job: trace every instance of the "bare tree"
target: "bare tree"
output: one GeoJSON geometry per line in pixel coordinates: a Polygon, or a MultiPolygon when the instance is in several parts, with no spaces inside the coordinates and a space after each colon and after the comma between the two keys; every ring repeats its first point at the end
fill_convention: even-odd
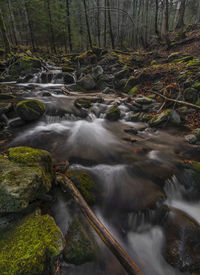
{"type": "Polygon", "coordinates": [[[185,24],[184,23],[185,8],[186,4],[186,0],[181,0],[180,8],[179,9],[178,22],[176,26],[176,29],[183,29],[185,24]]]}
{"type": "Polygon", "coordinates": [[[71,31],[70,16],[70,7],[69,0],[66,0],[66,14],[67,24],[68,36],[68,40],[70,48],[70,52],[71,51],[73,50],[72,43],[71,31]]]}
{"type": "Polygon", "coordinates": [[[88,15],[87,7],[86,0],[83,1],[84,5],[85,16],[87,29],[88,37],[90,48],[92,48],[92,43],[91,34],[89,22],[88,15]]]}
{"type": "Polygon", "coordinates": [[[0,27],[1,31],[4,44],[5,52],[7,56],[11,51],[10,42],[9,42],[6,30],[6,28],[3,15],[1,9],[0,10],[0,27]]]}

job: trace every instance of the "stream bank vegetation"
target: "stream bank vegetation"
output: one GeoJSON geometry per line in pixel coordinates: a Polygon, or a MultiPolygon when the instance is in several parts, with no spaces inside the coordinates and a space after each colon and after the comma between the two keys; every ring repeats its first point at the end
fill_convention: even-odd
{"type": "Polygon", "coordinates": [[[0,213],[0,274],[31,274],[77,274],[94,274],[94,266],[100,274],[160,274],[146,256],[137,241],[130,247],[130,235],[145,234],[149,228],[159,227],[163,235],[162,245],[155,243],[156,247],[162,246],[159,253],[163,274],[199,274],[200,252],[200,219],[196,217],[195,209],[200,198],[200,2],[196,0],[65,0],[0,0],[0,213]],[[103,240],[109,251],[101,244],[103,240]],[[183,209],[178,205],[185,203],[183,209]]]}

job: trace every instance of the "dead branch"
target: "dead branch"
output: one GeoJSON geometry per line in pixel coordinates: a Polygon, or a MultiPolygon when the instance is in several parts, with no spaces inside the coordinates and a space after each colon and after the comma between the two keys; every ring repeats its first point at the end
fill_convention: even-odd
{"type": "Polygon", "coordinates": [[[79,206],[83,214],[98,234],[103,241],[116,257],[125,269],[129,275],[143,275],[143,273],[130,257],[124,250],[111,234],[107,229],[96,216],[82,196],[78,190],[74,185],[71,180],[64,175],[59,173],[56,173],[62,177],[61,184],[63,188],[70,192],[72,196],[76,202],[79,206]]]}

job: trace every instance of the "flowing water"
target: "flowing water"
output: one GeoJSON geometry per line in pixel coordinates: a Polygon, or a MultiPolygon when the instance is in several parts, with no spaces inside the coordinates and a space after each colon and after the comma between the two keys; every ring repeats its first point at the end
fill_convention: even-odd
{"type": "MultiPolygon", "coordinates": [[[[117,98],[122,115],[122,120],[117,122],[110,122],[105,119],[105,112],[115,103],[110,96],[105,96],[103,103],[94,103],[87,116],[83,119],[79,110],[74,109],[74,101],[81,93],[62,93],[62,79],[58,76],[60,72],[54,69],[47,75],[42,77],[43,72],[35,76],[29,83],[17,84],[22,93],[22,98],[37,98],[46,104],[47,114],[41,120],[15,129],[16,134],[9,146],[27,145],[51,151],[55,164],[69,159],[71,170],[81,169],[86,171],[94,177],[98,190],[97,204],[94,209],[95,213],[108,228],[124,248],[142,269],[145,275],[175,275],[182,274],[167,263],[162,256],[162,252],[165,239],[165,235],[158,219],[158,212],[163,203],[182,210],[200,223],[199,201],[192,203],[185,198],[184,193],[187,192],[175,176],[178,171],[177,165],[179,161],[178,154],[185,146],[183,140],[176,131],[156,131],[149,129],[142,123],[133,123],[129,121],[131,113],[121,98],[117,98]],[[46,91],[52,96],[43,96],[46,91]],[[158,184],[165,187],[163,192],[158,184]],[[132,134],[137,129],[137,135],[132,134]]],[[[77,267],[63,262],[63,269],[62,274],[92,275],[97,274],[126,274],[123,269],[95,234],[100,248],[100,252],[98,261],[77,267]]],[[[52,206],[52,212],[58,225],[65,235],[77,207],[63,195],[58,189],[56,195],[57,199],[52,206]]],[[[80,97],[97,97],[100,95],[88,94],[80,97]]],[[[8,129],[11,128],[8,121],[8,129]]]]}

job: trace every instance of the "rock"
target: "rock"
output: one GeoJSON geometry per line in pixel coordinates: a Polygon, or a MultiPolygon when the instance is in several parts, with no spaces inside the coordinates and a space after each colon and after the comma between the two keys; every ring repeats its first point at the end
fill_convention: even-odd
{"type": "Polygon", "coordinates": [[[15,96],[11,94],[4,93],[0,93],[0,100],[11,100],[15,99],[15,96]]]}
{"type": "Polygon", "coordinates": [[[23,57],[19,57],[17,61],[11,66],[9,70],[9,74],[12,76],[21,75],[33,74],[40,70],[42,66],[41,62],[38,58],[34,58],[26,56],[21,56],[23,57]]]}
{"type": "Polygon", "coordinates": [[[9,127],[13,127],[13,128],[17,127],[21,127],[21,126],[25,125],[26,122],[19,117],[17,117],[13,119],[8,122],[9,127]]]}
{"type": "Polygon", "coordinates": [[[181,123],[181,119],[179,114],[175,111],[174,110],[171,112],[171,116],[170,121],[175,124],[178,125],[181,123]]]}
{"type": "Polygon", "coordinates": [[[107,112],[106,116],[106,120],[107,119],[111,121],[118,121],[116,120],[120,119],[120,114],[121,116],[120,109],[119,110],[118,106],[114,106],[107,112]]]}
{"type": "Polygon", "coordinates": [[[156,126],[162,123],[163,122],[167,121],[169,119],[171,114],[171,110],[169,109],[166,110],[162,112],[163,113],[157,115],[148,122],[150,126],[156,126]]]}
{"type": "Polygon", "coordinates": [[[50,92],[44,92],[42,95],[42,96],[47,97],[48,97],[52,96],[50,92]]]}
{"type": "Polygon", "coordinates": [[[103,72],[104,72],[102,67],[99,65],[97,66],[94,68],[93,68],[92,72],[92,76],[96,81],[102,74],[103,76],[103,72]]]}
{"type": "Polygon", "coordinates": [[[70,226],[66,236],[66,246],[64,250],[64,257],[67,262],[72,264],[79,265],[92,261],[96,259],[96,250],[95,245],[96,247],[95,241],[90,230],[88,226],[83,220],[80,216],[76,215],[73,220],[71,225],[70,226]]]}
{"type": "Polygon", "coordinates": [[[135,102],[139,104],[150,104],[156,102],[154,100],[148,97],[138,97],[135,102]]]}
{"type": "Polygon", "coordinates": [[[124,91],[127,92],[129,92],[132,88],[134,86],[136,86],[134,85],[138,83],[135,83],[135,77],[131,76],[131,78],[130,76],[126,83],[124,87],[124,91]]]}
{"type": "Polygon", "coordinates": [[[107,87],[101,92],[105,94],[113,93],[114,91],[114,90],[108,87],[107,87]]]}
{"type": "Polygon", "coordinates": [[[133,95],[132,96],[136,94],[138,91],[138,86],[133,87],[129,92],[129,95],[133,95]]]}
{"type": "Polygon", "coordinates": [[[11,103],[0,103],[0,116],[3,114],[7,114],[10,110],[11,112],[13,108],[11,103]]]}
{"type": "Polygon", "coordinates": [[[200,140],[200,128],[196,128],[193,132],[193,133],[198,141],[200,140]]]}
{"type": "Polygon", "coordinates": [[[175,52],[171,54],[168,56],[168,62],[171,62],[177,59],[178,59],[182,58],[183,54],[179,52],[175,52]]]}
{"type": "Polygon", "coordinates": [[[185,138],[186,141],[191,144],[195,144],[197,141],[197,139],[195,135],[191,134],[190,135],[186,135],[185,138]]]}
{"type": "Polygon", "coordinates": [[[200,83],[196,83],[193,85],[193,89],[194,87],[199,93],[200,91],[200,83]]]}
{"type": "Polygon", "coordinates": [[[115,74],[114,76],[115,78],[120,80],[128,77],[129,73],[129,70],[126,66],[124,69],[116,73],[115,74]]]}
{"type": "Polygon", "coordinates": [[[19,116],[24,120],[27,121],[31,121],[39,119],[44,113],[45,111],[45,105],[41,102],[37,100],[25,100],[18,102],[16,106],[16,111],[19,116]]]}
{"type": "Polygon", "coordinates": [[[66,66],[64,66],[63,68],[62,66],[62,71],[65,72],[69,72],[70,73],[74,72],[74,68],[66,66]]]}
{"type": "Polygon", "coordinates": [[[88,203],[91,205],[95,203],[96,198],[95,193],[95,183],[93,179],[86,171],[78,170],[71,170],[67,172],[67,175],[72,181],[78,189],[87,202],[88,203]]]}
{"type": "Polygon", "coordinates": [[[60,230],[56,225],[52,217],[48,215],[40,216],[42,215],[32,214],[17,223],[14,228],[13,228],[4,234],[0,241],[0,274],[10,274],[14,275],[23,274],[28,274],[32,275],[39,274],[44,274],[47,270],[51,273],[51,269],[55,262],[56,258],[60,255],[64,248],[65,244],[65,240],[60,230]]]}
{"type": "Polygon", "coordinates": [[[195,103],[198,99],[198,91],[196,89],[192,88],[189,88],[185,89],[183,93],[185,101],[192,103],[195,103]]]}
{"type": "Polygon", "coordinates": [[[155,83],[153,87],[154,92],[155,91],[158,91],[162,89],[163,87],[163,83],[159,81],[160,82],[155,83]]]}
{"type": "Polygon", "coordinates": [[[78,80],[77,84],[81,86],[82,88],[87,90],[91,90],[95,88],[96,84],[93,78],[89,73],[88,75],[87,75],[83,77],[79,80],[78,80]]]}
{"type": "Polygon", "coordinates": [[[35,149],[28,147],[17,147],[15,148],[10,148],[8,151],[8,159],[4,156],[0,155],[0,213],[20,212],[28,207],[30,203],[37,199],[40,195],[48,192],[51,188],[51,184],[54,179],[54,176],[52,168],[52,162],[50,154],[46,151],[35,149]]]}
{"type": "Polygon", "coordinates": [[[76,99],[74,103],[76,107],[81,108],[90,108],[92,106],[91,101],[90,99],[86,98],[80,98],[76,99]]]}
{"type": "Polygon", "coordinates": [[[198,223],[193,219],[180,210],[175,209],[171,207],[168,217],[167,221],[164,227],[166,236],[166,247],[165,251],[164,256],[169,263],[182,271],[188,271],[192,272],[192,271],[196,270],[200,271],[200,227],[198,223]]]}
{"type": "Polygon", "coordinates": [[[68,72],[63,74],[64,84],[73,84],[75,82],[74,79],[73,75],[68,72]]]}

